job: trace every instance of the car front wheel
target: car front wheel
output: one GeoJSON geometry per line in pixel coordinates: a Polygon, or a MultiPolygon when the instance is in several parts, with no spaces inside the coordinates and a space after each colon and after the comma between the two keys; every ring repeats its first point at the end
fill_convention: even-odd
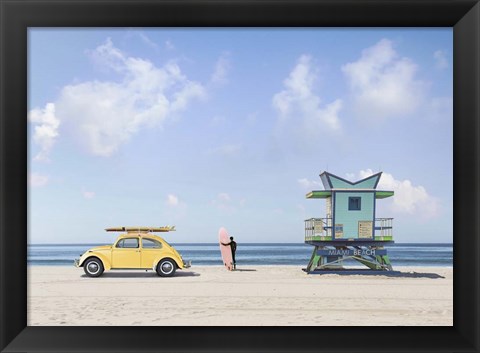
{"type": "Polygon", "coordinates": [[[156,270],[157,274],[162,277],[171,277],[175,274],[176,268],[176,263],[171,259],[167,258],[162,260],[158,263],[156,270]]]}
{"type": "Polygon", "coordinates": [[[89,259],[87,259],[83,267],[84,267],[84,271],[87,276],[92,277],[97,277],[101,276],[104,271],[104,268],[102,263],[99,259],[93,258],[89,259]]]}

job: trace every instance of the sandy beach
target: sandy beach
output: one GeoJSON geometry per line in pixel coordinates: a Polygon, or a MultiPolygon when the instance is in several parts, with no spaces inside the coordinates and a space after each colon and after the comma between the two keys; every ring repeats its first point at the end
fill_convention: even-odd
{"type": "Polygon", "coordinates": [[[234,326],[290,326],[295,325],[344,326],[382,326],[386,325],[417,326],[451,326],[453,322],[453,268],[415,267],[395,267],[403,273],[395,277],[355,275],[343,276],[331,274],[325,275],[306,275],[299,266],[240,266],[238,271],[228,273],[222,266],[194,266],[190,269],[178,271],[175,278],[161,278],[151,271],[109,271],[99,278],[85,277],[83,269],[59,266],[28,266],[28,325],[62,325],[67,326],[120,325],[161,326],[166,325],[211,326],[228,324],[234,326]]]}

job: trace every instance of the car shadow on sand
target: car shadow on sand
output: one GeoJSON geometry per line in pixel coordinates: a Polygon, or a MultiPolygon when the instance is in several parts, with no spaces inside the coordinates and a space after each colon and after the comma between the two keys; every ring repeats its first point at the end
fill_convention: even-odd
{"type": "MultiPolygon", "coordinates": [[[[122,272],[112,271],[110,272],[106,272],[102,274],[101,278],[154,278],[162,278],[152,271],[144,272],[137,271],[133,272],[121,271],[122,272]]],[[[173,278],[178,277],[193,277],[200,276],[200,274],[195,272],[189,271],[177,271],[173,277],[173,278]]],[[[91,278],[84,274],[80,277],[87,278],[91,278]]]]}

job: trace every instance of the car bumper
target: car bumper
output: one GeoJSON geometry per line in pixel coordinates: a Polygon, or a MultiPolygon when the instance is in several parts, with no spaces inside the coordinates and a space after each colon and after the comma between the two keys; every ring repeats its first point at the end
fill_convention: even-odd
{"type": "Polygon", "coordinates": [[[81,267],[79,265],[80,259],[75,259],[74,262],[74,266],[77,267],[81,267]]]}
{"type": "Polygon", "coordinates": [[[183,268],[190,268],[191,266],[191,261],[187,261],[183,260],[183,268]]]}

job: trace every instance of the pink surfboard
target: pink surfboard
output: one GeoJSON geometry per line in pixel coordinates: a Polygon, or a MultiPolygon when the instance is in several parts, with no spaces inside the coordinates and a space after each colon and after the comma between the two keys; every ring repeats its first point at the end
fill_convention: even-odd
{"type": "Polygon", "coordinates": [[[228,233],[226,229],[222,227],[219,231],[219,243],[222,259],[224,264],[226,268],[230,271],[233,269],[233,260],[231,251],[231,247],[228,245],[226,246],[221,244],[227,244],[230,242],[230,238],[228,233]]]}

